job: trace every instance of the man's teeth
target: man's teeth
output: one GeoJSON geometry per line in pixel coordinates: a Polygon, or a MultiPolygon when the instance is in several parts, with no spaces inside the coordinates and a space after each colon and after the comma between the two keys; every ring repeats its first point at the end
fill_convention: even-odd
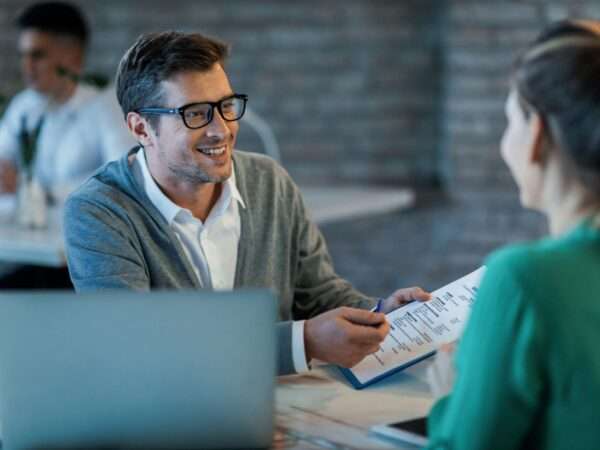
{"type": "Polygon", "coordinates": [[[224,153],[226,149],[226,146],[220,146],[222,147],[202,148],[198,148],[199,151],[203,153],[211,156],[220,155],[224,153]]]}

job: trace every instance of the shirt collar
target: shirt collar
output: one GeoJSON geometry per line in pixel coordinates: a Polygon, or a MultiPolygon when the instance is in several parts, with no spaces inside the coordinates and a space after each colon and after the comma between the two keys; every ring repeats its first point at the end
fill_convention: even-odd
{"type": "Polygon", "coordinates": [[[66,102],[59,104],[52,102],[45,97],[46,107],[50,109],[61,110],[70,112],[74,112],[78,110],[94,99],[98,91],[94,88],[81,84],[77,84],[73,93],[66,102]]]}
{"type": "MultiPolygon", "coordinates": [[[[169,199],[161,190],[152,176],[149,171],[143,147],[140,147],[136,154],[136,160],[140,167],[143,178],[144,189],[150,200],[163,216],[170,226],[178,214],[183,211],[189,212],[189,210],[182,208],[169,199]]],[[[244,208],[246,208],[245,204],[236,185],[235,170],[232,170],[232,174],[224,183],[221,195],[215,206],[223,212],[230,204],[229,196],[240,204],[244,208]]]]}
{"type": "Polygon", "coordinates": [[[231,191],[232,198],[238,202],[246,210],[246,206],[242,197],[237,187],[235,172],[235,165],[232,159],[232,171],[231,175],[227,181],[226,184],[230,187],[231,191]]]}

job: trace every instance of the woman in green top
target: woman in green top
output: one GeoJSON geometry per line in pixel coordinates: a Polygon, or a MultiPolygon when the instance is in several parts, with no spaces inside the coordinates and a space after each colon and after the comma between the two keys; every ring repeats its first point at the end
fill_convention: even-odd
{"type": "Polygon", "coordinates": [[[542,211],[548,218],[551,236],[538,242],[506,248],[492,255],[457,354],[456,363],[457,377],[452,393],[435,404],[428,419],[430,449],[600,449],[600,37],[598,24],[590,22],[561,22],[547,29],[518,60],[513,73],[511,90],[506,105],[508,125],[501,143],[502,154],[519,187],[522,205],[542,211]]]}

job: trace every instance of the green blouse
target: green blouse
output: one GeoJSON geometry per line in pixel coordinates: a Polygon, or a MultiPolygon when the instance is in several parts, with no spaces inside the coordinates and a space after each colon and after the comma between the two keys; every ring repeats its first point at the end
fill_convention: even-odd
{"type": "Polygon", "coordinates": [[[429,416],[428,423],[431,449],[567,449],[600,449],[600,231],[585,221],[575,229],[562,237],[506,248],[492,255],[456,357],[457,379],[452,393],[435,404],[429,416]]]}

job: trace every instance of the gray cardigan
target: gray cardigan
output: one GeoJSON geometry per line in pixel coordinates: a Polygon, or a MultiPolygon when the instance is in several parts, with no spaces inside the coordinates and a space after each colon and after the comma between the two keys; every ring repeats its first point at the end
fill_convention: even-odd
{"type": "MultiPolygon", "coordinates": [[[[237,186],[247,208],[240,208],[241,231],[234,288],[272,288],[279,298],[279,374],[294,372],[291,348],[291,320],[307,319],[325,311],[342,305],[369,308],[374,305],[374,300],[358,292],[346,281],[336,275],[322,235],[309,218],[300,192],[285,170],[268,157],[239,151],[234,151],[234,166],[237,186]]],[[[146,195],[137,168],[130,160],[135,157],[136,147],[119,160],[106,164],[67,199],[64,217],[66,249],[69,269],[76,291],[83,292],[105,289],[201,289],[200,284],[177,238],[163,217],[146,195]]]]}

